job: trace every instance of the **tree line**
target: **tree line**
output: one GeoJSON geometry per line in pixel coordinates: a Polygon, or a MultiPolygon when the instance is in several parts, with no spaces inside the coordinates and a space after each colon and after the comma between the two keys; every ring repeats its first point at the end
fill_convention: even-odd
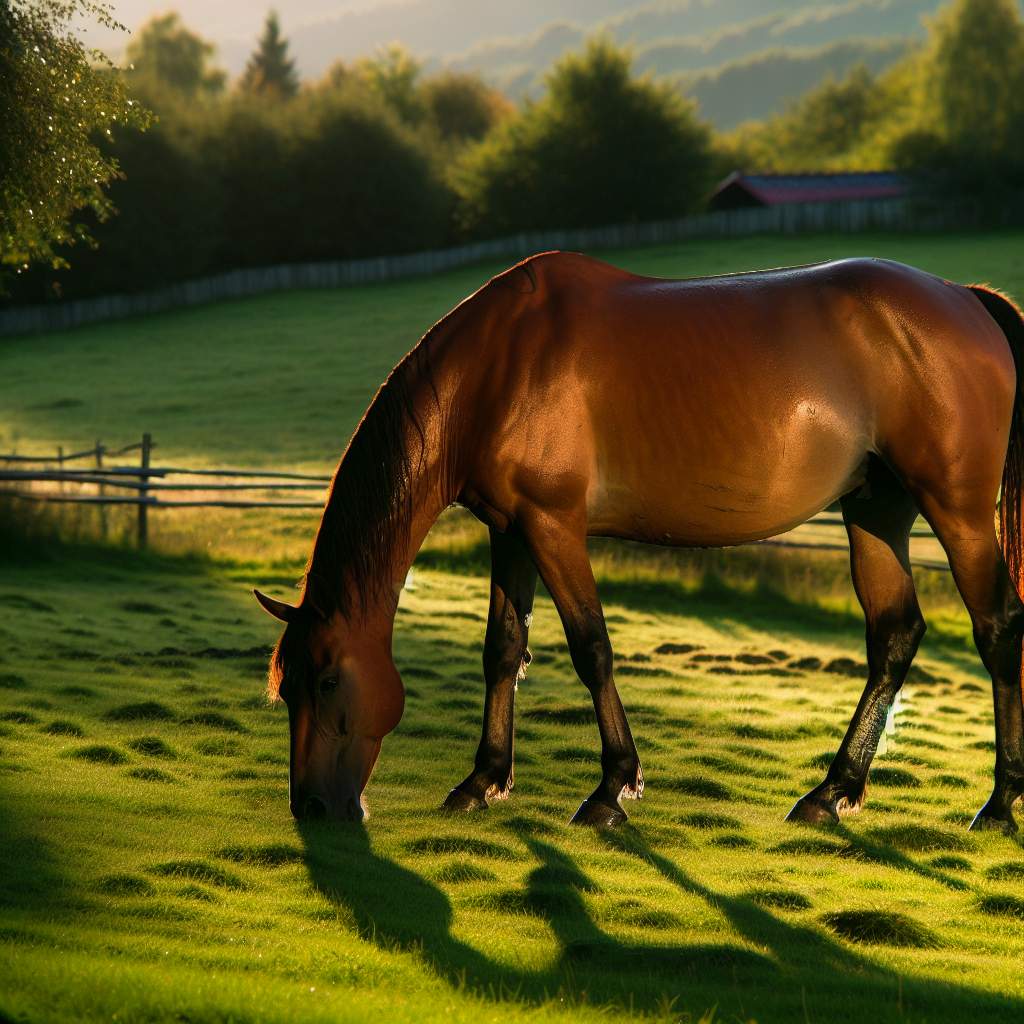
{"type": "MultiPolygon", "coordinates": [[[[1024,26],[1015,0],[954,0],[930,23],[927,41],[883,74],[859,67],[843,80],[828,80],[767,122],[747,124],[728,134],[714,132],[673,85],[632,73],[630,52],[601,37],[553,65],[541,98],[515,106],[476,74],[428,70],[398,45],[363,60],[335,64],[319,81],[300,84],[276,15],[271,14],[244,72],[234,84],[216,67],[214,50],[171,13],[151,20],[129,45],[125,68],[84,66],[68,57],[67,75],[92,85],[79,99],[77,136],[69,132],[66,159],[86,151],[95,174],[77,175],[58,197],[46,175],[48,122],[22,108],[21,122],[0,127],[0,155],[13,154],[0,176],[0,214],[18,210],[34,241],[19,240],[7,216],[0,232],[0,261],[20,272],[8,282],[9,297],[21,302],[135,290],[236,267],[397,254],[523,230],[578,227],[680,216],[703,205],[716,178],[737,167],[761,170],[901,168],[916,173],[936,189],[982,191],[993,197],[1024,186],[1024,26]],[[47,192],[54,193],[53,220],[45,222],[47,192]]],[[[0,43],[0,83],[42,75],[28,47],[0,43]]],[[[0,0],[0,17],[18,29],[18,6],[31,10],[36,0],[0,0]]],[[[93,0],[59,0],[69,10],[93,0]]]]}

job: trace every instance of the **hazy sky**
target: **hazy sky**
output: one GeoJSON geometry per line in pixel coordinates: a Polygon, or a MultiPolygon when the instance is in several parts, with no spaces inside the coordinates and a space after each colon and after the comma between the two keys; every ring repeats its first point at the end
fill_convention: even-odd
{"type": "MultiPolygon", "coordinates": [[[[552,21],[593,22],[651,0],[113,0],[114,15],[133,32],[151,17],[175,9],[188,27],[218,46],[218,63],[237,74],[251,53],[268,10],[275,8],[303,75],[318,75],[334,60],[366,55],[392,42],[401,41],[423,56],[459,53],[480,40],[527,34],[552,21]]],[[[130,37],[125,33],[113,33],[93,27],[86,31],[86,39],[119,60],[130,37]]]]}
{"type": "MultiPolygon", "coordinates": [[[[268,10],[274,7],[278,12],[285,31],[313,21],[355,10],[400,4],[403,0],[275,0],[177,0],[111,0],[114,16],[132,32],[153,16],[172,10],[177,11],[188,26],[203,36],[221,43],[228,40],[248,44],[256,38],[268,10]]],[[[95,27],[86,30],[86,37],[93,44],[108,50],[116,57],[123,49],[128,36],[124,33],[111,34],[95,27]]]]}

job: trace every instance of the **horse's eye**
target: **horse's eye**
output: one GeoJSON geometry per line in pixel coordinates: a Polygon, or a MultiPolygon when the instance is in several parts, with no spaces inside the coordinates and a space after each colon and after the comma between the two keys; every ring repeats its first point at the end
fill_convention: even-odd
{"type": "Polygon", "coordinates": [[[326,677],[319,682],[319,692],[321,696],[328,696],[336,690],[339,684],[337,677],[326,677]]]}

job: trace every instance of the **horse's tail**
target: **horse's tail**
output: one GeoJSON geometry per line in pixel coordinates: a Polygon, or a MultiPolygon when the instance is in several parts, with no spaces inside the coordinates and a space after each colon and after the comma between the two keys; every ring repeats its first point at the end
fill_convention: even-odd
{"type": "Polygon", "coordinates": [[[1002,495],[999,508],[1000,538],[1005,560],[1018,594],[1024,590],[1024,510],[1024,392],[1024,313],[1010,298],[987,286],[969,286],[1005,335],[1016,366],[1017,384],[1008,447],[1002,478],[1002,495]]]}

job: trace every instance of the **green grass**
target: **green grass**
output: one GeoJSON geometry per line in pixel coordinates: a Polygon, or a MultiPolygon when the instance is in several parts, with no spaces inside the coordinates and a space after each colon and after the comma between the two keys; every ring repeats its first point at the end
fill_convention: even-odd
{"type": "Polygon", "coordinates": [[[805,1000],[811,1020],[1017,1020],[1024,1009],[1019,884],[1024,851],[1010,839],[964,831],[989,789],[991,717],[980,670],[953,635],[924,649],[923,667],[943,682],[912,684],[908,712],[877,769],[912,773],[914,784],[874,785],[862,815],[824,834],[781,822],[786,810],[822,773],[806,766],[837,743],[862,685],[855,677],[793,667],[809,657],[862,659],[856,619],[813,607],[781,616],[776,598],[715,588],[655,598],[620,581],[607,608],[619,664],[657,670],[619,678],[645,764],[649,788],[626,831],[609,837],[569,828],[566,822],[598,777],[598,744],[586,693],[574,678],[550,601],[539,601],[531,643],[537,658],[520,690],[516,785],[510,800],[477,817],[448,819],[436,807],[471,764],[480,715],[479,626],[466,626],[486,601],[486,579],[423,568],[398,617],[395,655],[410,689],[406,717],[387,743],[368,792],[372,814],[366,828],[298,826],[287,812],[287,714],[259,700],[263,658],[253,651],[272,642],[276,628],[250,602],[253,568],[148,557],[137,568],[98,553],[5,570],[0,595],[34,594],[41,606],[0,622],[3,661],[25,679],[25,687],[0,691],[0,907],[0,1012],[14,1019],[123,1019],[282,1020],[599,1019],[606,1013],[693,1020],[717,1006],[718,1019],[800,1020],[805,1000]],[[177,609],[166,622],[127,607],[130,601],[157,600],[177,609]],[[689,654],[655,653],[667,641],[694,644],[689,654]],[[951,771],[968,783],[953,789],[940,780],[951,771]],[[82,735],[49,725],[73,721],[82,735]]]}
{"type": "MultiPolygon", "coordinates": [[[[187,458],[216,464],[293,465],[330,471],[370,398],[390,368],[440,316],[505,264],[468,268],[426,279],[333,291],[281,293],[18,340],[2,340],[5,400],[0,408],[0,441],[17,438],[24,448],[58,444],[88,446],[97,436],[112,444],[136,440],[148,429],[160,445],[159,459],[187,458]]],[[[824,236],[700,241],[598,255],[635,272],[668,277],[685,277],[798,264],[857,254],[896,258],[963,282],[989,281],[1024,297],[1024,234],[1002,233],[990,235],[903,236],[893,235],[824,236]]]]}
{"type": "MultiPolygon", "coordinates": [[[[479,528],[454,517],[430,539],[397,619],[395,652],[409,691],[406,716],[385,747],[367,794],[373,815],[365,828],[297,826],[287,811],[287,713],[261,700],[266,653],[277,631],[247,593],[252,584],[283,592],[298,576],[316,517],[254,512],[154,517],[155,553],[91,543],[93,524],[43,518],[26,537],[0,529],[0,1019],[170,1021],[559,1021],[638,1017],[655,1020],[862,1021],[1020,1020],[1024,1004],[1021,844],[964,830],[990,790],[993,730],[988,685],[944,576],[921,577],[930,630],[897,732],[879,758],[865,811],[839,828],[818,833],[780,820],[836,748],[861,689],[862,631],[842,556],[747,550],[696,555],[596,544],[595,557],[616,653],[618,681],[644,761],[648,790],[626,829],[608,836],[570,829],[565,823],[599,777],[597,735],[585,690],[575,681],[553,607],[541,597],[531,638],[535,661],[519,693],[516,786],[511,799],[474,818],[449,819],[436,808],[473,761],[482,703],[480,663],[487,563],[479,528]]],[[[490,270],[344,292],[273,296],[58,335],[3,342],[2,428],[25,448],[156,433],[161,459],[330,468],[377,382],[427,325],[490,270]]],[[[718,272],[859,252],[900,257],[959,279],[987,279],[1024,294],[1019,235],[982,237],[767,240],[689,245],[615,255],[620,264],[661,275],[718,272]]]]}

